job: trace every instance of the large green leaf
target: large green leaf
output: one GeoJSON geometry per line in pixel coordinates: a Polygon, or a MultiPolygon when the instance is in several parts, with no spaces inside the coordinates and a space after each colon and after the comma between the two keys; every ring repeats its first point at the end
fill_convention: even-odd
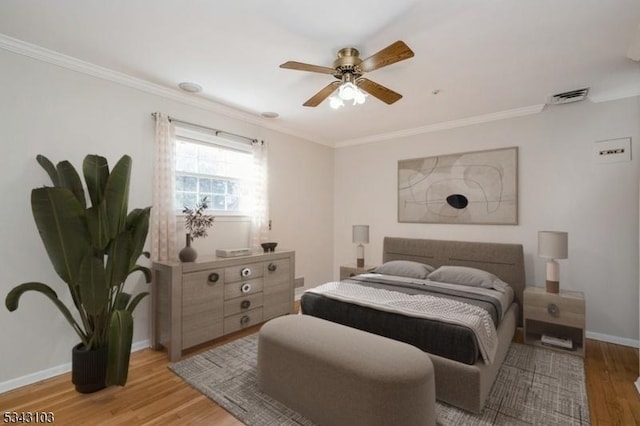
{"type": "Polygon", "coordinates": [[[35,291],[40,293],[47,297],[55,304],[72,327],[76,332],[85,346],[88,345],[88,338],[74,318],[69,310],[59,299],[56,292],[52,288],[45,284],[37,282],[27,282],[19,285],[12,289],[7,295],[5,300],[5,304],[8,310],[12,312],[18,308],[20,298],[26,291],[35,291]]]}
{"type": "Polygon", "coordinates": [[[130,302],[126,309],[127,309],[128,312],[133,313],[133,312],[142,299],[148,295],[149,295],[149,292],[143,292],[138,294],[137,294],[134,299],[130,302]]]}
{"type": "Polygon", "coordinates": [[[57,187],[60,186],[60,180],[56,168],[52,162],[46,157],[42,155],[37,155],[37,161],[43,168],[48,174],[52,181],[53,185],[57,187]]]}
{"type": "Polygon", "coordinates": [[[105,189],[105,199],[109,229],[109,235],[112,239],[125,229],[127,213],[129,192],[129,182],[132,162],[130,156],[124,155],[114,167],[107,181],[105,189]]]}
{"type": "Polygon", "coordinates": [[[148,232],[150,211],[151,207],[148,207],[144,209],[135,209],[130,212],[127,218],[127,224],[126,229],[130,230],[132,234],[132,247],[129,265],[130,269],[134,267],[139,257],[142,255],[148,232]]]}
{"type": "Polygon", "coordinates": [[[109,288],[106,283],[104,265],[102,259],[93,255],[92,250],[90,250],[85,257],[80,268],[78,280],[79,290],[83,306],[86,312],[90,315],[97,316],[106,310],[109,299],[109,288]]]}
{"type": "Polygon", "coordinates": [[[109,286],[118,286],[124,282],[130,270],[129,261],[131,256],[132,242],[132,237],[130,231],[123,231],[113,240],[111,242],[107,250],[107,256],[108,254],[106,270],[107,274],[106,278],[109,286]]]}
{"type": "Polygon", "coordinates": [[[112,313],[109,330],[106,382],[107,386],[114,385],[119,385],[124,386],[127,380],[130,354],[133,335],[133,318],[131,313],[126,310],[117,310],[112,313]]]}
{"type": "Polygon", "coordinates": [[[108,223],[105,203],[101,203],[96,206],[92,206],[86,210],[87,223],[92,246],[103,253],[110,241],[108,233],[108,223]]]}
{"type": "Polygon", "coordinates": [[[131,298],[131,295],[125,292],[120,292],[116,297],[116,299],[114,305],[114,310],[122,310],[126,309],[127,305],[128,305],[131,298]]]}
{"type": "Polygon", "coordinates": [[[144,267],[139,265],[135,265],[129,272],[129,275],[135,272],[142,272],[145,277],[145,279],[146,283],[150,283],[152,279],[152,275],[151,271],[148,267],[144,267]]]}
{"type": "Polygon", "coordinates": [[[78,270],[83,259],[88,250],[90,243],[84,210],[72,192],[65,188],[44,187],[32,190],[31,197],[31,202],[34,219],[50,260],[61,279],[71,286],[76,286],[78,270]]]}
{"type": "Polygon", "coordinates": [[[83,165],[83,173],[91,201],[93,206],[97,206],[103,201],[105,189],[109,176],[109,167],[106,158],[96,155],[87,155],[84,160],[83,165]]]}
{"type": "Polygon", "coordinates": [[[62,161],[57,164],[57,169],[60,180],[60,186],[67,188],[75,195],[83,208],[86,208],[86,201],[83,186],[77,171],[69,161],[62,161]]]}

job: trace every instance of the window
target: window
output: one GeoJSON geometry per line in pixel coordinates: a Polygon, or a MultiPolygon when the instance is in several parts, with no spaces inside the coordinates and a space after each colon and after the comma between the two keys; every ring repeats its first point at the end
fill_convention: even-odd
{"type": "Polygon", "coordinates": [[[175,200],[177,208],[181,209],[186,206],[192,208],[206,197],[209,210],[215,211],[215,214],[247,215],[249,210],[250,184],[249,180],[251,176],[253,163],[251,148],[248,144],[225,139],[209,134],[180,127],[176,127],[176,168],[175,200]]]}

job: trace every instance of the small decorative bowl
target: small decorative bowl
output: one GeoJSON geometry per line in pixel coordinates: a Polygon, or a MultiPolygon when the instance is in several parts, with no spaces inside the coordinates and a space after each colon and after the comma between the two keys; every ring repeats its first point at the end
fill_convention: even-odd
{"type": "Polygon", "coordinates": [[[266,243],[262,243],[261,245],[265,253],[268,252],[274,252],[277,245],[277,242],[264,242],[266,243]]]}

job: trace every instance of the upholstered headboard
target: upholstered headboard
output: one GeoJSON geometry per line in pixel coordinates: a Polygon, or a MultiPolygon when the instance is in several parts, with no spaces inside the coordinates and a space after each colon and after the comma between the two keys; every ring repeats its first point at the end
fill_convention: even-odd
{"type": "Polygon", "coordinates": [[[522,307],[523,293],[525,286],[525,277],[523,247],[519,244],[438,240],[385,237],[383,248],[383,262],[394,260],[411,260],[429,264],[435,267],[446,265],[465,266],[477,268],[490,272],[511,285],[515,293],[515,301],[519,304],[518,325],[522,325],[522,307]]]}

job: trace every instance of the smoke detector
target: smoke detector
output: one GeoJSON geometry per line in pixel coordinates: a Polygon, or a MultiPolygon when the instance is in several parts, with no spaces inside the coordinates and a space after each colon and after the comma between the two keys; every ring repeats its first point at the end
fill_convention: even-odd
{"type": "Polygon", "coordinates": [[[563,104],[575,102],[584,100],[587,97],[589,90],[588,86],[587,88],[578,89],[557,94],[553,95],[549,98],[548,104],[553,105],[563,104]]]}

